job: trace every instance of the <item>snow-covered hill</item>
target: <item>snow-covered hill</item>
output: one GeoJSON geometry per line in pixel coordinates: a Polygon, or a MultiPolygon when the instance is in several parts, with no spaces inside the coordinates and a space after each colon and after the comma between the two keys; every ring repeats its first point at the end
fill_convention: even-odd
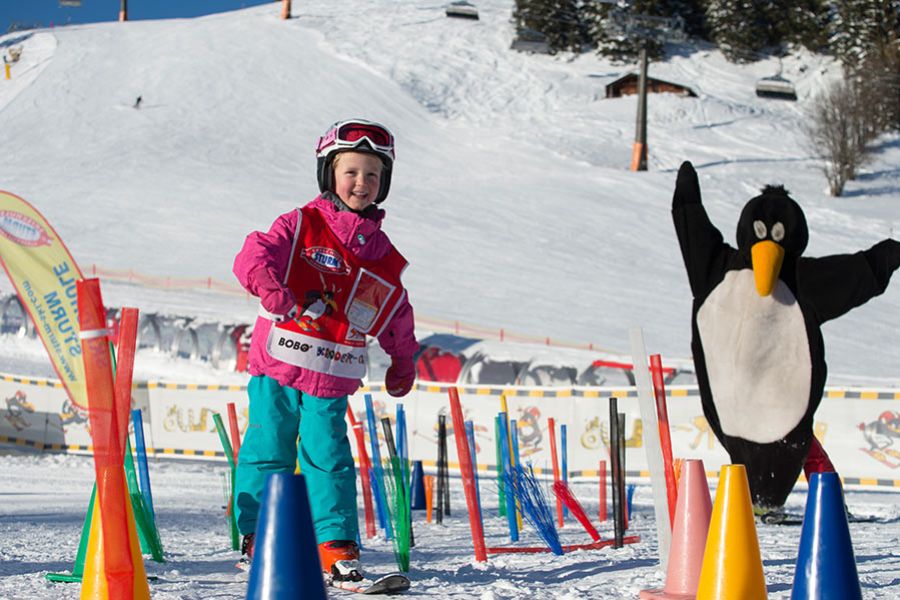
{"type": "MultiPolygon", "coordinates": [[[[376,0],[353,4],[312,0],[294,5],[295,19],[282,21],[274,4],[195,19],[82,25],[0,36],[0,50],[16,44],[24,49],[9,81],[0,81],[0,134],[5,152],[0,168],[0,187],[24,197],[45,214],[81,264],[130,269],[161,276],[230,278],[231,261],[249,230],[264,228],[279,214],[312,198],[316,192],[313,146],[318,135],[336,119],[359,115],[384,122],[396,132],[399,147],[385,229],[412,264],[405,277],[417,314],[627,352],[627,329],[643,325],[650,351],[674,357],[689,356],[690,296],[669,213],[676,170],[683,159],[695,162],[710,215],[730,241],[741,206],[765,183],[784,183],[805,210],[811,229],[809,255],[857,251],[891,235],[898,220],[900,139],[884,138],[872,161],[842,199],[828,197],[826,182],[801,133],[811,97],[840,71],[828,58],[804,54],[742,66],[729,64],[711,47],[672,46],[667,61],[651,64],[650,75],[692,87],[698,98],[653,94],[649,101],[649,172],[628,171],[635,126],[636,98],[605,99],[605,86],[636,66],[614,65],[590,55],[531,56],[512,51],[511,0],[482,0],[478,22],[445,18],[443,4],[408,0],[376,0]],[[797,103],[756,98],[754,82],[779,71],[797,84],[797,103]]],[[[900,323],[900,281],[883,296],[824,328],[831,373],[855,377],[900,379],[900,353],[893,342],[900,323]]],[[[108,302],[179,313],[191,310],[225,319],[252,320],[255,307],[242,298],[166,293],[110,284],[104,290],[108,302]]]]}

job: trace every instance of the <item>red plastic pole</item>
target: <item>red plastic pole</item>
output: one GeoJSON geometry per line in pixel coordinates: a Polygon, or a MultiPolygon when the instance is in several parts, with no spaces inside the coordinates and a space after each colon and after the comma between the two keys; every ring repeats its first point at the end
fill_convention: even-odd
{"type": "Polygon", "coordinates": [[[604,523],[607,519],[607,506],[606,489],[607,469],[606,460],[599,460],[599,521],[604,523]]]}
{"type": "Polygon", "coordinates": [[[237,421],[236,409],[235,404],[232,402],[227,404],[227,408],[232,441],[233,456],[235,465],[238,463],[238,458],[241,442],[240,433],[237,421]]]}
{"type": "Polygon", "coordinates": [[[104,569],[110,598],[126,598],[132,596],[134,588],[134,564],[132,560],[126,505],[128,499],[123,462],[124,453],[123,440],[119,433],[119,419],[116,414],[115,387],[112,372],[112,361],[99,282],[96,278],[76,281],[77,304],[82,354],[84,358],[85,375],[97,487],[97,501],[103,525],[101,532],[104,549],[104,569]]]}
{"type": "Polygon", "coordinates": [[[658,427],[661,447],[663,456],[668,505],[670,516],[670,524],[674,527],[677,496],[677,486],[674,471],[670,429],[668,420],[666,395],[660,354],[650,355],[650,366],[658,417],[658,427]]]}
{"type": "MultiPolygon", "coordinates": [[[[528,547],[515,546],[511,547],[490,547],[485,550],[491,554],[509,554],[526,553],[530,554],[551,552],[552,550],[546,546],[538,547],[528,547]]],[[[566,545],[561,546],[565,554],[577,550],[593,550],[615,545],[615,540],[602,540],[595,542],[582,544],[566,545]]],[[[640,536],[625,536],[622,540],[622,544],[632,544],[640,542],[640,536]]]]}
{"type": "Polygon", "coordinates": [[[367,538],[375,537],[376,530],[371,491],[371,484],[369,479],[370,461],[366,449],[362,424],[357,421],[348,403],[347,414],[356,438],[358,450],[360,466],[360,474],[362,486],[367,538]]]}
{"type": "Polygon", "coordinates": [[[458,457],[466,501],[476,560],[484,563],[487,559],[483,529],[478,509],[477,494],[470,452],[468,447],[463,416],[458,391],[455,387],[448,388],[454,435],[456,439],[458,457]]]}
{"type": "Polygon", "coordinates": [[[138,323],[138,308],[123,307],[120,315],[115,376],[115,389],[116,417],[123,455],[128,435],[128,422],[131,409],[131,395],[138,323]]]}
{"type": "MultiPolygon", "coordinates": [[[[555,420],[552,418],[548,418],[548,424],[552,462],[554,487],[560,480],[560,470],[557,452],[557,448],[555,430],[555,420]]],[[[563,506],[557,494],[556,501],[557,518],[560,529],[564,526],[563,510],[563,506]]]]}

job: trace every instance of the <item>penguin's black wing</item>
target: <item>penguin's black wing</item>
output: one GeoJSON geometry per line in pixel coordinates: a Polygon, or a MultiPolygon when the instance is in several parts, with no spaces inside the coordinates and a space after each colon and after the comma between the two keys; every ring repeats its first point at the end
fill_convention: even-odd
{"type": "Polygon", "coordinates": [[[709,292],[723,277],[729,261],[736,250],[724,242],[721,232],[711,223],[702,204],[698,179],[696,172],[688,160],[680,166],[673,198],[672,213],[676,232],[694,298],[705,298],[709,292]]]}
{"type": "Polygon", "coordinates": [[[888,238],[866,250],[851,254],[835,255],[818,258],[800,258],[797,267],[798,296],[814,309],[819,324],[838,317],[854,308],[883,293],[887,287],[894,272],[900,265],[900,242],[888,238]]]}

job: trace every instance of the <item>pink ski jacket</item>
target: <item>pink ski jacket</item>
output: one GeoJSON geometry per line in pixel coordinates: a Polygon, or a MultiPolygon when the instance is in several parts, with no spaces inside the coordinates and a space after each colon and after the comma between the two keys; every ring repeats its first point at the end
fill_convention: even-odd
{"type": "MultiPolygon", "coordinates": [[[[253,328],[249,358],[249,371],[251,375],[266,375],[275,379],[281,384],[321,398],[334,398],[355,393],[362,381],[312,371],[282,362],[268,355],[265,346],[272,321],[259,315],[253,328]]],[[[234,262],[233,271],[241,285],[254,296],[258,296],[251,273],[262,267],[269,267],[284,281],[299,218],[299,211],[295,209],[278,217],[267,232],[254,231],[248,235],[234,262]]],[[[381,230],[381,223],[386,213],[378,208],[374,219],[364,218],[351,211],[339,211],[332,202],[319,196],[307,205],[315,208],[322,214],[330,229],[353,254],[368,260],[378,259],[386,255],[391,246],[388,236],[381,230]]],[[[404,299],[394,316],[377,341],[390,357],[411,358],[419,347],[415,338],[413,310],[408,299],[404,299]]]]}

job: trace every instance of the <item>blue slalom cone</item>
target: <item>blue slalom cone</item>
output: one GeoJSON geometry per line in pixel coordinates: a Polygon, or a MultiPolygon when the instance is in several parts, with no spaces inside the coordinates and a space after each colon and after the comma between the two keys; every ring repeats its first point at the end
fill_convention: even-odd
{"type": "Polygon", "coordinates": [[[413,468],[411,478],[411,494],[410,498],[412,510],[426,510],[426,502],[424,484],[424,477],[422,461],[416,459],[413,463],[413,468]]]}
{"type": "Polygon", "coordinates": [[[862,598],[861,590],[849,530],[841,483],[837,473],[814,473],[810,479],[807,503],[803,522],[791,600],[854,600],[862,598]]]}
{"type": "Polygon", "coordinates": [[[274,600],[286,598],[302,598],[306,600],[326,600],[327,596],[311,514],[308,494],[304,476],[287,473],[273,473],[268,478],[263,493],[246,600],[274,600]]]}

